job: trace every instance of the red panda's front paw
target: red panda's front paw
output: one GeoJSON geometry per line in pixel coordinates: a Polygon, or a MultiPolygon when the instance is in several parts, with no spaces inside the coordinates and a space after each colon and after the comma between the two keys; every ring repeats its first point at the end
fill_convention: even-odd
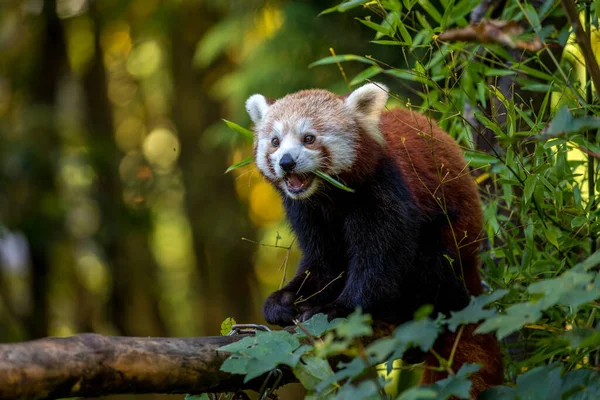
{"type": "Polygon", "coordinates": [[[282,326],[286,326],[293,325],[293,320],[297,317],[298,313],[297,309],[293,305],[296,297],[295,293],[284,290],[280,290],[273,293],[268,297],[263,306],[263,313],[266,321],[270,324],[282,326]]]}

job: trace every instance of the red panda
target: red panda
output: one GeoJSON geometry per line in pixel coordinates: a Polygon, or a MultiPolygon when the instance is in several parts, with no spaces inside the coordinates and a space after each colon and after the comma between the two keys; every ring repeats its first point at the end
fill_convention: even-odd
{"type": "MultiPolygon", "coordinates": [[[[421,305],[432,304],[436,313],[446,313],[466,307],[470,297],[482,294],[478,253],[483,225],[482,211],[477,188],[457,143],[430,119],[418,113],[400,108],[384,111],[388,96],[386,86],[368,83],[344,97],[319,89],[301,91],[271,102],[258,93],[247,100],[246,108],[254,124],[256,165],[263,175],[280,193],[290,225],[297,237],[303,255],[296,275],[285,287],[269,296],[262,309],[268,323],[289,326],[295,318],[306,319],[320,311],[332,318],[346,316],[359,306],[376,320],[397,324],[410,320],[421,305]],[[349,193],[333,187],[314,174],[318,170],[336,176],[355,192],[349,193]]],[[[459,338],[452,366],[456,372],[463,363],[478,362],[483,367],[472,376],[472,396],[476,397],[483,389],[503,383],[503,363],[498,343],[492,335],[473,335],[476,325],[465,326],[461,334],[446,332],[439,337],[434,347],[438,354],[448,360],[455,342],[459,338]]],[[[422,384],[429,384],[443,378],[445,374],[425,369],[422,384]]],[[[438,362],[432,355],[425,355],[426,364],[438,367],[438,362]]]]}

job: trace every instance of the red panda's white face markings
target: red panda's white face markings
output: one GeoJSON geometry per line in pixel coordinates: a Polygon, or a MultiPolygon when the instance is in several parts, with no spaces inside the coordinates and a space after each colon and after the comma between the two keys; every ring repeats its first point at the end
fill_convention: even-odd
{"type": "Polygon", "coordinates": [[[351,170],[356,160],[360,133],[368,135],[383,145],[383,137],[378,127],[380,115],[387,99],[387,93],[376,85],[370,84],[358,89],[345,99],[325,90],[306,90],[286,96],[269,105],[263,95],[253,95],[246,101],[246,107],[255,125],[255,146],[256,164],[265,177],[294,199],[308,198],[318,190],[321,180],[313,174],[318,169],[334,176],[351,170]]]}

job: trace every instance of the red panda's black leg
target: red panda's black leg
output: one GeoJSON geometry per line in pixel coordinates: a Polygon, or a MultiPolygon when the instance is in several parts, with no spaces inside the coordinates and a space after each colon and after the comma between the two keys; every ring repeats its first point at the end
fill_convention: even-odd
{"type": "Polygon", "coordinates": [[[331,277],[325,261],[309,256],[309,252],[302,258],[295,276],[286,286],[270,295],[266,300],[263,306],[263,313],[267,323],[283,326],[293,325],[293,320],[298,318],[307,310],[313,308],[315,304],[326,304],[332,301],[341,290],[341,285],[331,285],[325,290],[321,291],[323,283],[330,282],[336,278],[331,277]]]}

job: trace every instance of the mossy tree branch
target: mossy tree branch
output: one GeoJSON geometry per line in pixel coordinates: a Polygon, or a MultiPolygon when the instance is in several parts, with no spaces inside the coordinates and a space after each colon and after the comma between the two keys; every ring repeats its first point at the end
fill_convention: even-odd
{"type": "MultiPolygon", "coordinates": [[[[260,377],[245,384],[242,376],[230,374],[220,371],[220,366],[227,357],[227,353],[217,352],[217,348],[241,339],[246,335],[216,337],[176,338],[109,337],[96,334],[81,334],[65,338],[48,338],[21,343],[0,345],[0,399],[26,398],[31,399],[69,397],[87,397],[111,394],[134,393],[182,393],[225,392],[259,388],[263,381],[260,377]]],[[[297,381],[289,369],[281,368],[284,373],[281,384],[297,381]]]]}

